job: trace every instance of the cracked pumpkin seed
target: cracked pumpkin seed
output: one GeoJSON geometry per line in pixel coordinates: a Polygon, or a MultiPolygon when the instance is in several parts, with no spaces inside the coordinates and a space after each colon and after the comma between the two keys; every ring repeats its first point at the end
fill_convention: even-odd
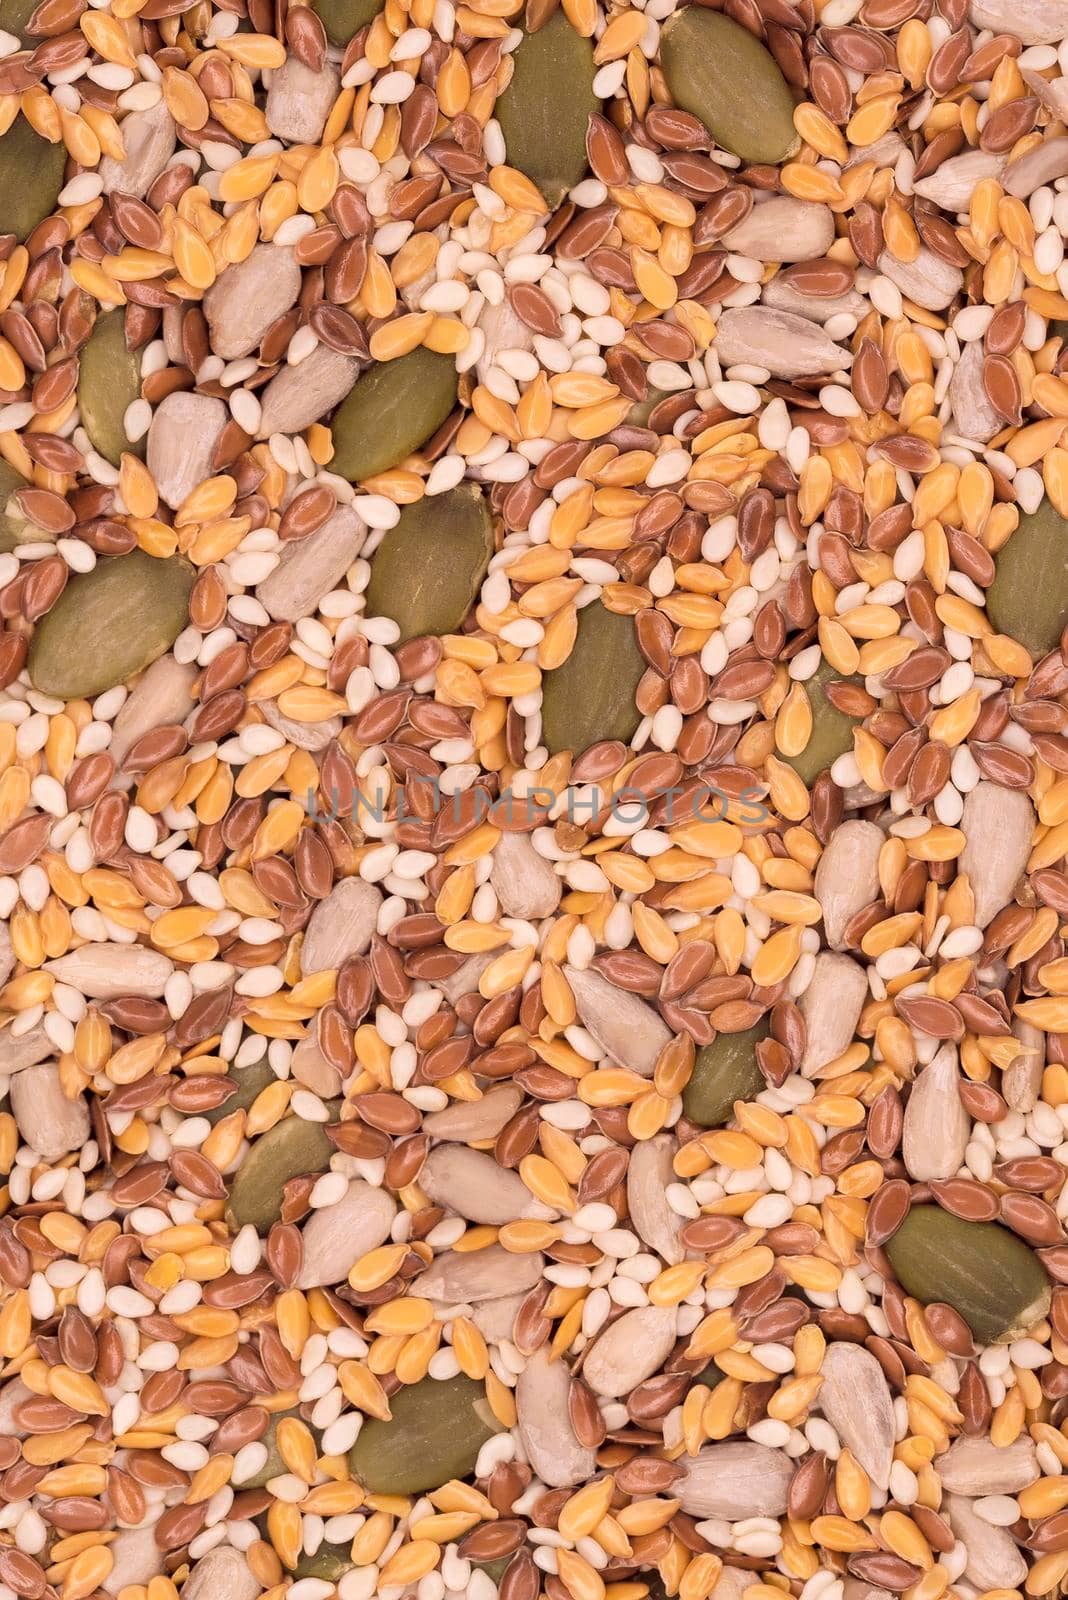
{"type": "Polygon", "coordinates": [[[451,1479],[463,1479],[472,1472],[482,1445],[502,1429],[495,1418],[482,1383],[462,1375],[441,1381],[428,1377],[411,1386],[402,1387],[390,1397],[391,1421],[366,1419],[349,1456],[350,1469],[371,1494],[417,1494],[435,1490],[451,1479]]]}
{"type": "Polygon", "coordinates": [[[769,1022],[766,1016],[751,1028],[741,1033],[719,1033],[713,1041],[698,1051],[691,1077],[683,1092],[683,1111],[689,1120],[703,1127],[721,1127],[732,1118],[734,1103],[739,1100],[752,1101],[767,1085],[755,1057],[755,1047],[769,1034],[769,1022]]]}
{"type": "Polygon", "coordinates": [[[660,42],[661,67],[674,105],[698,117],[721,147],[748,162],[776,165],[783,161],[800,143],[793,122],[794,98],[773,56],[752,33],[723,14],[696,5],[677,12],[663,25],[660,42]]]}
{"type": "Polygon", "coordinates": [[[488,501],[478,488],[468,483],[438,496],[427,496],[403,510],[395,527],[388,531],[373,558],[365,608],[369,616],[388,616],[399,624],[401,643],[420,635],[440,635],[458,630],[478,593],[493,550],[493,525],[488,501]]]}
{"type": "Polygon", "coordinates": [[[508,163],[534,182],[551,211],[556,209],[568,191],[583,179],[587,171],[586,136],[589,116],[598,111],[601,103],[592,89],[595,71],[592,41],[576,32],[563,10],[557,10],[545,25],[525,38],[513,55],[514,71],[509,86],[497,101],[495,113],[504,136],[508,163]]]}
{"type": "Polygon", "coordinates": [[[453,358],[419,347],[396,360],[378,363],[361,376],[338,408],[332,423],[334,453],[329,469],[356,483],[395,467],[425,443],[447,419],[456,402],[458,378],[453,358]]]}
{"type": "Polygon", "coordinates": [[[78,399],[81,421],[95,449],[113,465],[119,466],[123,452],[144,456],[144,441],[131,442],[125,431],[124,412],[141,394],[141,353],[128,350],[125,338],[125,315],[122,309],[115,309],[97,319],[91,335],[80,356],[78,399]]]}
{"type": "Polygon", "coordinates": [[[608,611],[602,603],[595,602],[580,611],[575,642],[567,660],[545,675],[542,700],[543,740],[552,755],[567,749],[577,756],[595,742],[618,739],[628,743],[642,718],[635,704],[635,693],[646,666],[637,645],[632,617],[608,611]]]}
{"type": "Polygon", "coordinates": [[[164,653],[185,626],[196,569],[182,556],[158,559],[137,548],[127,554],[98,562],[91,571],[71,577],[55,605],[37,624],[29,647],[28,670],[31,682],[39,691],[65,700],[95,696],[133,676],[164,653]]]}
{"type": "MultiPolygon", "coordinates": [[[[284,1186],[290,1179],[325,1172],[335,1150],[322,1125],[292,1115],[270,1129],[254,1142],[237,1172],[232,1184],[227,1211],[228,1224],[234,1232],[248,1222],[264,1235],[281,1217],[284,1186]]],[[[331,1103],[332,1115],[336,1110],[336,1103],[331,1103]]]]}
{"type": "Polygon", "coordinates": [[[0,138],[0,234],[13,233],[18,243],[23,243],[38,224],[53,212],[63,182],[67,153],[63,142],[51,143],[36,132],[24,116],[17,116],[14,122],[0,138]]]}
{"type": "Polygon", "coordinates": [[[1047,1314],[1051,1297],[1050,1281],[1036,1254],[1013,1233],[998,1224],[966,1221],[934,1205],[913,1206],[899,1229],[883,1248],[904,1290],[924,1304],[947,1302],[965,1319],[978,1343],[1001,1343],[1016,1337],[1047,1314]]]}
{"type": "Polygon", "coordinates": [[[834,681],[847,681],[824,659],[814,675],[804,682],[812,713],[812,728],[808,743],[798,755],[784,758],[809,788],[819,774],[831,766],[842,755],[853,750],[853,730],[858,720],[838,710],[826,696],[826,685],[834,681]]]}
{"type": "Polygon", "coordinates": [[[1046,498],[1035,513],[1022,515],[1018,527],[997,554],[995,576],[987,592],[987,611],[996,630],[1022,643],[1037,658],[1056,648],[1068,617],[1068,523],[1046,498]]]}

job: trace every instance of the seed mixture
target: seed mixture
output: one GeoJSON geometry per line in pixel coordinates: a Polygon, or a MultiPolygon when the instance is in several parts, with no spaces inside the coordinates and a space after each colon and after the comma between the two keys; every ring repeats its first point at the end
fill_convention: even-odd
{"type": "Polygon", "coordinates": [[[1068,3],[1057,0],[367,0],[0,0],[0,1600],[942,1600],[1020,1600],[1068,1593],[1068,175],[1068,3]]]}

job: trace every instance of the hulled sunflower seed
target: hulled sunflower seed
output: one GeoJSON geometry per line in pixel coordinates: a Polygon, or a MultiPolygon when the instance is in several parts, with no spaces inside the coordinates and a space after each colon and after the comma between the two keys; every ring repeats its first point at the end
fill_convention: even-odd
{"type": "Polygon", "coordinates": [[[667,1134],[661,1134],[652,1139],[638,1142],[631,1152],[627,1173],[627,1199],[632,1223],[642,1241],[655,1251],[670,1265],[680,1263],[685,1253],[678,1236],[680,1220],[667,1201],[665,1190],[675,1180],[673,1161],[676,1146],[673,1138],[667,1134]]]}
{"type": "Polygon", "coordinates": [[[674,1307],[642,1306],[628,1311],[599,1335],[587,1353],[582,1368],[582,1376],[593,1393],[609,1399],[620,1399],[659,1369],[675,1344],[677,1315],[674,1307]]]}
{"type": "Polygon", "coordinates": [[[953,1532],[961,1542],[967,1554],[966,1577],[980,1592],[1015,1588],[1022,1584],[1027,1574],[1027,1565],[1012,1536],[1007,1529],[994,1525],[978,1513],[971,1499],[951,1494],[946,1496],[943,1505],[953,1532]]]}
{"type": "Polygon", "coordinates": [[[833,341],[808,319],[790,312],[776,310],[764,304],[725,310],[718,320],[713,350],[724,368],[739,364],[751,364],[763,367],[775,377],[791,378],[827,375],[849,367],[853,358],[851,352],[833,341]]]}
{"type": "Polygon", "coordinates": [[[996,914],[1010,899],[1024,871],[1030,851],[1035,818],[1034,809],[1026,793],[984,780],[975,786],[966,797],[960,826],[965,836],[965,845],[958,862],[958,871],[967,875],[975,902],[974,921],[978,927],[985,928],[996,914]]]}
{"type": "Polygon", "coordinates": [[[845,1340],[837,1340],[828,1345],[821,1368],[822,1381],[819,1398],[820,1409],[873,1482],[882,1490],[888,1487],[896,1433],[891,1395],[882,1368],[872,1354],[860,1346],[845,1340]]]}
{"type": "Polygon", "coordinates": [[[462,1145],[450,1143],[438,1146],[429,1153],[420,1171],[419,1184],[430,1200],[449,1209],[469,1221],[498,1227],[522,1217],[543,1217],[548,1211],[533,1197],[516,1173],[499,1166],[492,1157],[462,1145]]]}
{"type": "Polygon", "coordinates": [[[847,955],[822,952],[816,959],[812,978],[800,1001],[800,1009],[806,1025],[806,1044],[800,1067],[803,1077],[814,1077],[826,1065],[841,1055],[853,1041],[857,1022],[869,994],[866,972],[847,955]]]}
{"type": "Polygon", "coordinates": [[[228,1600],[255,1600],[262,1591],[262,1587],[251,1570],[245,1556],[233,1546],[225,1545],[210,1551],[196,1562],[182,1589],[188,1600],[214,1600],[215,1596],[226,1595],[228,1600]]]}
{"type": "Polygon", "coordinates": [[[382,896],[377,887],[358,877],[342,879],[326,898],[318,902],[307,925],[301,950],[301,968],[305,974],[336,969],[352,956],[361,955],[367,950],[376,927],[382,896]]]}
{"type": "Polygon", "coordinates": [[[228,415],[225,405],[218,399],[196,393],[176,392],[166,396],[155,410],[147,439],[147,464],[163,501],[173,509],[177,509],[198,484],[211,475],[214,452],[228,415]]]}
{"type": "MultiPolygon", "coordinates": [[[[321,343],[298,365],[284,367],[268,384],[261,397],[261,415],[257,438],[266,439],[275,433],[294,434],[320,420],[351,392],[359,374],[360,362],[321,343]]],[[[334,470],[339,470],[335,459],[334,470]]]]}
{"type": "Polygon", "coordinates": [[[107,154],[101,161],[98,169],[106,195],[117,192],[143,200],[156,178],[161,174],[174,152],[177,141],[175,122],[163,99],[151,107],[130,112],[120,123],[120,132],[125,154],[120,160],[107,154]]]}
{"type": "Polygon", "coordinates": [[[259,347],[264,335],[274,322],[294,305],[299,295],[302,277],[292,249],[269,244],[260,244],[242,261],[229,267],[218,276],[204,297],[203,310],[209,328],[213,353],[228,361],[245,356],[259,347]]]}
{"type": "Polygon", "coordinates": [[[49,1062],[28,1067],[10,1079],[9,1092],[12,1110],[22,1139],[43,1162],[55,1162],[72,1150],[80,1150],[90,1136],[89,1112],[83,1096],[69,1097],[63,1091],[59,1067],[49,1062]]]}
{"type": "Polygon", "coordinates": [[[834,240],[834,219],[829,207],[781,194],[755,205],[745,218],[725,235],[722,242],[728,250],[766,262],[802,262],[824,256],[834,240]]]}
{"type": "Polygon", "coordinates": [[[550,1488],[570,1487],[591,1478],[597,1466],[594,1452],[578,1443],[570,1418],[568,1404],[571,1378],[565,1361],[552,1359],[543,1347],[527,1360],[518,1378],[515,1391],[518,1432],[528,1461],[541,1480],[550,1488]]]}
{"type": "Polygon", "coordinates": [[[685,1512],[696,1518],[721,1518],[732,1521],[755,1516],[780,1517],[786,1509],[788,1488],[793,1474],[793,1464],[782,1451],[747,1440],[729,1440],[705,1446],[692,1458],[683,1457],[687,1475],[673,1488],[685,1512]]]}
{"type": "Polygon", "coordinates": [[[318,1208],[313,1213],[302,1231],[303,1263],[296,1287],[306,1289],[335,1284],[347,1278],[349,1270],[361,1256],[376,1248],[388,1238],[397,1207],[393,1198],[383,1190],[357,1178],[351,1180],[343,1197],[333,1205],[318,1208]]]}
{"type": "Polygon", "coordinates": [[[818,863],[814,880],[814,893],[822,909],[826,942],[833,951],[846,949],[845,931],[853,916],[877,898],[879,890],[878,861],[885,839],[884,833],[876,824],[858,819],[850,819],[840,824],[829,840],[818,863]]]}
{"type": "Polygon", "coordinates": [[[537,921],[551,915],[558,905],[562,894],[562,882],[546,859],[538,853],[526,835],[505,831],[495,847],[490,880],[502,910],[508,916],[537,921]]]}
{"type": "Polygon", "coordinates": [[[960,1079],[955,1046],[948,1044],[941,1047],[931,1061],[917,1073],[905,1108],[902,1141],[902,1158],[909,1175],[920,1183],[955,1176],[963,1161],[971,1130],[971,1121],[960,1099],[960,1079]]]}
{"type": "Polygon", "coordinates": [[[313,613],[324,596],[338,585],[347,570],[358,557],[366,536],[366,526],[351,506],[340,506],[322,526],[306,538],[286,542],[278,566],[257,586],[256,597],[275,621],[295,622],[313,613]]]}
{"type": "Polygon", "coordinates": [[[565,966],[564,972],[574,997],[579,1017],[584,1027],[613,1059],[645,1077],[651,1077],[660,1053],[671,1037],[669,1029],[656,1011],[636,996],[616,987],[595,971],[565,966]]]}
{"type": "Polygon", "coordinates": [[[508,1251],[495,1243],[483,1249],[458,1255],[450,1251],[440,1254],[415,1281],[414,1292],[423,1297],[450,1305],[481,1302],[525,1294],[540,1281],[544,1258],[537,1252],[519,1254],[508,1251]]]}
{"type": "Polygon", "coordinates": [[[933,1464],[944,1489],[950,1493],[973,1498],[996,1494],[1015,1494],[1035,1481],[1040,1475],[1035,1443],[1025,1434],[1006,1446],[995,1445],[989,1438],[962,1436],[953,1441],[948,1451],[936,1457],[933,1464]]]}

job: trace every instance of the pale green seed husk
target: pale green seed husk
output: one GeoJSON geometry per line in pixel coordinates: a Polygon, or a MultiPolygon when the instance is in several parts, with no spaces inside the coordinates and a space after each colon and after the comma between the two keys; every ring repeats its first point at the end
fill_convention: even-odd
{"type": "Polygon", "coordinates": [[[101,561],[89,572],[72,576],[54,607],[37,623],[29,648],[28,669],[31,683],[42,692],[62,699],[89,698],[129,679],[167,651],[188,621],[188,604],[196,570],[183,556],[156,559],[138,548],[128,554],[101,561]]]}
{"type": "Polygon", "coordinates": [[[587,172],[586,135],[589,116],[599,110],[600,102],[592,90],[595,71],[592,42],[575,31],[563,10],[557,10],[545,25],[525,38],[513,55],[514,69],[512,80],[497,102],[495,113],[504,134],[508,163],[525,174],[536,185],[551,211],[556,209],[568,191],[583,179],[587,172]]]}
{"type": "Polygon", "coordinates": [[[233,1180],[226,1219],[234,1232],[249,1222],[264,1235],[281,1217],[284,1185],[292,1178],[321,1173],[327,1169],[335,1148],[326,1134],[324,1125],[291,1115],[255,1140],[233,1180]]]}
{"type": "Polygon", "coordinates": [[[568,749],[576,756],[594,743],[604,740],[630,741],[641,719],[634,696],[646,666],[637,645],[633,617],[611,613],[597,600],[580,612],[575,643],[567,660],[544,676],[542,706],[543,740],[552,755],[568,749]]]}
{"type": "Polygon", "coordinates": [[[998,1224],[967,1222],[932,1204],[913,1207],[899,1229],[883,1247],[905,1292],[925,1304],[948,1303],[964,1318],[977,1341],[984,1344],[1002,1342],[1018,1336],[1047,1314],[1052,1292],[1049,1279],[1037,1255],[1016,1235],[998,1224]]]}
{"type": "Polygon", "coordinates": [[[793,122],[794,98],[773,56],[749,31],[720,12],[693,5],[675,13],[663,26],[660,41],[660,62],[674,105],[700,118],[719,146],[748,162],[777,165],[797,148],[799,141],[793,122]]]}
{"type": "Polygon", "coordinates": [[[1068,523],[1046,498],[1035,513],[1021,515],[1017,529],[996,554],[996,572],[987,594],[987,613],[995,629],[1021,643],[1036,658],[1056,648],[1068,618],[1068,523]]]}
{"type": "Polygon", "coordinates": [[[458,378],[453,358],[421,347],[393,361],[380,362],[361,376],[336,412],[331,426],[335,453],[329,469],[355,483],[395,467],[426,442],[446,420],[456,403],[458,378]]]}
{"type": "Polygon", "coordinates": [[[99,316],[80,356],[78,398],[81,421],[95,449],[113,465],[118,466],[124,452],[144,456],[144,441],[130,442],[125,431],[124,416],[126,409],[141,396],[141,354],[127,350],[125,339],[125,315],[121,308],[99,316]]]}
{"type": "Polygon", "coordinates": [[[392,1420],[366,1419],[349,1456],[351,1470],[369,1492],[379,1494],[416,1494],[434,1490],[453,1478],[464,1479],[472,1471],[483,1443],[502,1430],[490,1407],[484,1385],[463,1375],[441,1381],[428,1377],[414,1385],[402,1387],[389,1398],[392,1420]]]}
{"type": "Polygon", "coordinates": [[[719,1033],[711,1044],[702,1047],[696,1055],[693,1072],[683,1092],[683,1112],[690,1121],[704,1127],[721,1127],[731,1120],[735,1101],[750,1101],[768,1086],[755,1058],[755,1047],[769,1034],[769,1021],[766,1016],[751,1028],[741,1033],[719,1033]]]}
{"type": "Polygon", "coordinates": [[[475,485],[464,484],[439,496],[427,496],[403,510],[395,527],[387,532],[372,560],[371,575],[366,594],[366,615],[391,617],[401,627],[399,643],[420,635],[440,635],[458,630],[478,593],[493,550],[493,521],[487,498],[475,485]]]}
{"type": "Polygon", "coordinates": [[[859,721],[838,710],[827,697],[825,690],[828,683],[843,680],[827,661],[822,661],[815,674],[802,684],[809,698],[812,715],[812,729],[808,743],[799,755],[785,758],[809,789],[818,775],[831,766],[842,755],[854,749],[853,730],[859,721]]]}
{"type": "Polygon", "coordinates": [[[67,152],[62,140],[54,145],[38,134],[21,114],[0,138],[0,234],[14,234],[17,242],[24,243],[37,224],[53,212],[63,181],[67,152]]]}

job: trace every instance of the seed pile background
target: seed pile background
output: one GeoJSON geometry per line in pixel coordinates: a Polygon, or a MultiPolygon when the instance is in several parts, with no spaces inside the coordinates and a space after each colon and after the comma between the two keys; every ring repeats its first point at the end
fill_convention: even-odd
{"type": "Polygon", "coordinates": [[[0,0],[0,1600],[887,1600],[1019,1600],[1068,1592],[1068,357],[1068,4],[1063,0],[648,0],[0,0]]]}

